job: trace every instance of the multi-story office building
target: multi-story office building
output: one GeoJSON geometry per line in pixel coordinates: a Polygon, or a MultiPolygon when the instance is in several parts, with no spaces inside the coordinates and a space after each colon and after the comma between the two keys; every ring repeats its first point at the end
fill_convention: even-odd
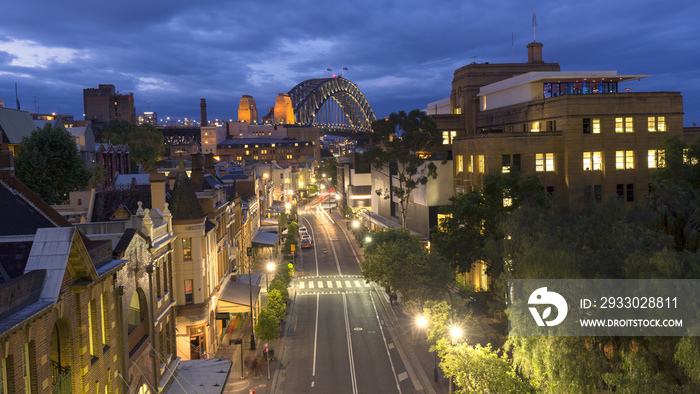
{"type": "MultiPolygon", "coordinates": [[[[450,115],[431,115],[443,132],[445,145],[451,145],[454,165],[454,193],[468,192],[472,186],[483,184],[484,175],[518,170],[525,174],[537,174],[545,189],[563,203],[574,204],[584,198],[599,200],[609,196],[615,196],[631,204],[643,202],[649,188],[649,173],[664,164],[663,139],[670,134],[682,135],[683,105],[680,92],[633,92],[621,85],[648,76],[644,75],[619,75],[614,71],[561,72],[558,64],[542,62],[542,44],[533,42],[528,45],[528,64],[470,64],[455,71],[450,99],[450,115]]],[[[482,269],[476,268],[469,279],[479,287],[488,287],[482,269]]]]}
{"type": "Polygon", "coordinates": [[[585,195],[599,200],[607,196],[617,196],[629,202],[640,202],[648,190],[648,172],[663,164],[663,140],[666,135],[682,133],[682,98],[679,92],[631,92],[620,84],[647,77],[643,75],[619,75],[614,71],[562,72],[558,64],[542,62],[542,43],[529,43],[527,64],[471,64],[456,70],[450,100],[451,114],[432,116],[453,150],[455,193],[468,191],[472,185],[480,185],[485,174],[509,171],[516,168],[527,174],[538,174],[545,188],[563,202],[573,203],[585,195]]]}

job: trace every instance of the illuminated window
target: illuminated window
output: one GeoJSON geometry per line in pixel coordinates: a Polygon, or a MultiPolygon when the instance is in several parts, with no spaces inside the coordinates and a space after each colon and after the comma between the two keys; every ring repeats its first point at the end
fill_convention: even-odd
{"type": "Polygon", "coordinates": [[[0,394],[4,394],[8,393],[7,384],[6,362],[5,358],[1,358],[0,361],[0,394]]]}
{"type": "Polygon", "coordinates": [[[600,125],[600,119],[598,118],[593,118],[592,121],[592,128],[593,126],[592,132],[595,134],[599,134],[601,130],[600,125]]]}
{"type": "Polygon", "coordinates": [[[482,173],[482,175],[485,171],[485,164],[484,155],[478,155],[478,164],[479,168],[478,169],[478,173],[482,173]]]}
{"type": "Polygon", "coordinates": [[[248,148],[248,147],[247,143],[245,146],[244,144],[244,148],[248,148]]]}
{"type": "Polygon", "coordinates": [[[185,304],[189,304],[193,303],[193,282],[190,278],[184,281],[184,282],[185,304]]]}
{"type": "Polygon", "coordinates": [[[624,151],[616,151],[616,169],[624,169],[624,151]]]}
{"type": "Polygon", "coordinates": [[[540,130],[540,122],[538,121],[532,123],[531,132],[539,132],[540,130]]]}
{"type": "Polygon", "coordinates": [[[249,156],[250,155],[250,151],[248,150],[246,150],[245,153],[246,156],[249,156]]]}
{"type": "Polygon", "coordinates": [[[294,146],[297,147],[298,146],[298,142],[297,144],[296,142],[294,146]]]}
{"type": "Polygon", "coordinates": [[[457,132],[455,131],[442,131],[443,140],[443,144],[446,145],[452,144],[453,140],[456,136],[457,132]]]}
{"type": "Polygon", "coordinates": [[[109,319],[108,300],[108,296],[106,292],[101,293],[101,316],[102,314],[101,324],[102,340],[103,346],[109,346],[109,331],[108,333],[109,325],[109,319]]]}
{"type": "Polygon", "coordinates": [[[592,167],[591,152],[583,152],[583,170],[586,171],[591,171],[592,167]]]}
{"type": "Polygon", "coordinates": [[[551,172],[555,171],[554,160],[554,153],[537,153],[536,156],[536,172],[551,172]]]}
{"type": "Polygon", "coordinates": [[[661,149],[662,150],[648,150],[648,168],[661,168],[665,167],[665,150],[661,149]]]}
{"type": "Polygon", "coordinates": [[[616,169],[634,169],[634,151],[630,150],[625,151],[616,151],[616,169]]]}
{"type": "Polygon", "coordinates": [[[256,155],[252,158],[255,160],[259,160],[259,156],[256,155]]]}
{"type": "Polygon", "coordinates": [[[464,168],[464,164],[463,155],[458,155],[457,158],[457,172],[458,174],[463,172],[464,168]]]}
{"type": "Polygon", "coordinates": [[[648,131],[651,132],[664,132],[666,131],[665,122],[665,118],[664,116],[660,116],[658,117],[648,117],[648,131]]]}
{"type": "Polygon", "coordinates": [[[593,170],[597,171],[602,170],[602,152],[583,152],[583,171],[589,171],[593,170]]]}
{"type": "Polygon", "coordinates": [[[509,155],[502,155],[502,173],[509,173],[511,168],[511,156],[509,155]]]}
{"type": "Polygon", "coordinates": [[[633,125],[633,118],[631,117],[626,117],[625,120],[625,131],[626,133],[630,133],[634,132],[633,125]]]}
{"type": "Polygon", "coordinates": [[[258,148],[260,146],[257,144],[256,143],[255,148],[258,148]]]}
{"type": "Polygon", "coordinates": [[[275,147],[277,145],[273,143],[272,142],[271,147],[275,147]]]}
{"type": "Polygon", "coordinates": [[[96,347],[95,340],[93,319],[94,305],[94,300],[90,300],[88,303],[87,313],[88,315],[88,332],[89,352],[92,357],[96,357],[96,347]]]}
{"type": "Polygon", "coordinates": [[[29,358],[29,343],[25,343],[22,349],[23,372],[23,376],[25,389],[25,393],[31,393],[31,364],[29,358]]]}
{"type": "Polygon", "coordinates": [[[455,108],[454,110],[454,114],[461,114],[461,108],[455,108]]]}
{"type": "Polygon", "coordinates": [[[615,132],[618,133],[622,133],[623,131],[623,127],[624,123],[623,118],[615,118],[615,132]]]}
{"type": "Polygon", "coordinates": [[[238,161],[242,161],[242,156],[236,156],[236,160],[238,161]]]}
{"type": "Polygon", "coordinates": [[[634,169],[634,151],[630,150],[626,151],[625,152],[625,169],[634,169]]]}
{"type": "Polygon", "coordinates": [[[468,168],[468,172],[471,173],[473,172],[473,155],[470,155],[469,157],[468,168]]]}
{"type": "Polygon", "coordinates": [[[191,260],[192,258],[192,239],[190,238],[183,238],[182,240],[183,254],[183,259],[186,260],[191,260]]]}
{"type": "Polygon", "coordinates": [[[285,157],[288,159],[292,159],[294,157],[290,154],[289,154],[285,157]]]}

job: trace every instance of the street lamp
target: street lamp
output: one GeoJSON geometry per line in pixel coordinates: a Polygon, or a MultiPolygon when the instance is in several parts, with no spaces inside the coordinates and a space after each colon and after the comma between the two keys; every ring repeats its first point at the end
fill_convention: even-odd
{"type": "MultiPolygon", "coordinates": [[[[456,341],[460,339],[461,339],[463,333],[462,328],[453,324],[450,328],[450,336],[452,341],[452,345],[454,346],[456,341]]],[[[454,376],[450,376],[449,385],[449,393],[454,393],[454,376]]]]}
{"type": "MultiPolygon", "coordinates": [[[[417,325],[419,329],[423,330],[427,328],[428,324],[428,319],[425,315],[421,315],[416,318],[416,325],[417,325]]],[[[434,374],[434,380],[437,384],[438,380],[438,365],[437,350],[435,353],[434,374]]],[[[426,330],[426,334],[427,336],[427,332],[426,330]]]]}
{"type": "Polygon", "coordinates": [[[266,277],[266,290],[269,289],[268,273],[272,273],[275,269],[275,264],[272,262],[268,262],[267,266],[266,277]]]}
{"type": "Polygon", "coordinates": [[[372,240],[371,235],[370,237],[369,235],[365,237],[365,241],[366,243],[370,243],[372,240]]]}
{"type": "Polygon", "coordinates": [[[358,220],[356,219],[354,220],[353,220],[352,224],[353,228],[357,229],[358,227],[359,229],[360,224],[358,220]]]}

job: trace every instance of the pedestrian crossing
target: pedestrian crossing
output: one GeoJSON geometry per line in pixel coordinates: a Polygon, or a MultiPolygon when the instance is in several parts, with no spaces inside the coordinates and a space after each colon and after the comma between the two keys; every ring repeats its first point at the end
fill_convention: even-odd
{"type": "Polygon", "coordinates": [[[350,292],[367,291],[371,290],[370,284],[366,283],[363,277],[358,275],[359,276],[330,276],[324,277],[318,276],[297,278],[294,286],[297,291],[301,293],[337,292],[350,292]]]}

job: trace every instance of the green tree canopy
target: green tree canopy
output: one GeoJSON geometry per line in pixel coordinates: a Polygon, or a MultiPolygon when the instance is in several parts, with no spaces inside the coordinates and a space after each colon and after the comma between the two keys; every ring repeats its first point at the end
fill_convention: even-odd
{"type": "Polygon", "coordinates": [[[453,272],[440,255],[428,253],[418,235],[411,235],[409,231],[403,228],[377,232],[372,235],[372,241],[365,244],[365,260],[361,266],[363,277],[368,281],[375,281],[388,289],[399,291],[408,299],[425,299],[443,295],[454,280],[453,272]]]}
{"type": "Polygon", "coordinates": [[[441,158],[446,164],[446,156],[443,151],[442,142],[442,135],[431,118],[418,109],[414,109],[407,114],[405,111],[390,114],[388,118],[375,121],[372,125],[372,132],[368,134],[375,146],[365,154],[376,170],[384,174],[389,180],[389,188],[374,191],[386,199],[397,199],[399,203],[402,226],[406,227],[410,199],[414,190],[422,185],[426,185],[429,180],[437,178],[437,167],[433,161],[437,158],[441,158]],[[394,184],[393,176],[398,180],[394,184]]]}
{"type": "Polygon", "coordinates": [[[37,129],[28,137],[23,138],[19,149],[19,153],[15,161],[16,176],[45,201],[50,204],[56,204],[67,200],[70,192],[87,186],[91,175],[87,165],[81,159],[78,149],[69,132],[62,128],[55,128],[47,124],[41,129],[37,129]]]}
{"type": "Polygon", "coordinates": [[[510,173],[489,175],[485,177],[483,186],[476,186],[466,193],[456,195],[450,198],[451,204],[442,209],[445,216],[434,230],[433,243],[435,250],[449,260],[455,269],[461,272],[469,272],[476,261],[484,261],[489,268],[489,273],[496,278],[503,270],[502,242],[506,236],[501,225],[509,214],[524,206],[535,206],[537,210],[547,211],[552,205],[551,197],[543,190],[538,178],[534,176],[523,177],[519,172],[514,171],[510,173]]]}
{"type": "Polygon", "coordinates": [[[155,127],[149,124],[142,124],[137,127],[127,121],[119,119],[115,119],[109,123],[102,134],[101,138],[103,142],[111,142],[114,144],[124,144],[129,146],[131,154],[132,168],[135,169],[138,165],[142,165],[147,173],[156,171],[156,164],[165,154],[165,145],[163,136],[155,127]]]}
{"type": "Polygon", "coordinates": [[[255,332],[258,338],[263,341],[268,341],[276,339],[279,337],[279,320],[275,312],[271,309],[266,307],[261,310],[258,316],[257,322],[255,325],[255,332]]]}

